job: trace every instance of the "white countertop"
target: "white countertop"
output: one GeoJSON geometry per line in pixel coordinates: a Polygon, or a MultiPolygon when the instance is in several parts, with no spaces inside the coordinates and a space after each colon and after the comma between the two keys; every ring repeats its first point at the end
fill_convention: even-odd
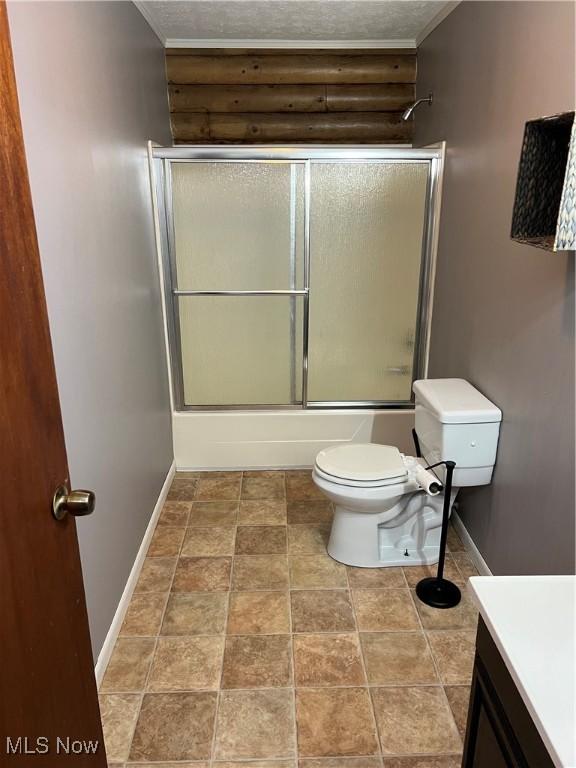
{"type": "Polygon", "coordinates": [[[527,707],[555,765],[559,768],[576,768],[576,576],[505,576],[501,577],[474,577],[470,579],[470,587],[485,622],[527,707]]]}

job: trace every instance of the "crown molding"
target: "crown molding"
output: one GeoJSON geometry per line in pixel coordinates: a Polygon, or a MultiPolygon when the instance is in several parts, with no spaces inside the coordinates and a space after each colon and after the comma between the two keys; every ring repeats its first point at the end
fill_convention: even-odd
{"type": "Polygon", "coordinates": [[[166,40],[163,34],[156,26],[156,22],[153,16],[150,12],[147,6],[147,3],[141,0],[132,0],[133,3],[144,18],[163,46],[166,46],[166,40]]]}
{"type": "MultiPolygon", "coordinates": [[[[299,40],[243,39],[170,39],[163,41],[166,48],[213,49],[231,48],[252,49],[332,49],[336,50],[357,49],[370,49],[374,50],[401,49],[415,50],[417,42],[413,39],[395,40],[299,40]]],[[[139,8],[142,3],[135,2],[139,8]]]]}
{"type": "Polygon", "coordinates": [[[415,46],[419,47],[429,34],[459,5],[462,0],[454,0],[445,4],[442,8],[416,37],[415,46]]]}

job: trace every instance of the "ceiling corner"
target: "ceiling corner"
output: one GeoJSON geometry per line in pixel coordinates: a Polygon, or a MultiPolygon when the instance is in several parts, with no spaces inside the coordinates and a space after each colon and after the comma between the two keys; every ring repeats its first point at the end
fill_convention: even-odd
{"type": "Polygon", "coordinates": [[[158,27],[155,19],[152,13],[150,13],[145,0],[132,0],[133,3],[142,15],[163,46],[166,47],[167,41],[162,31],[158,27]]]}
{"type": "Polygon", "coordinates": [[[459,5],[462,0],[453,0],[450,2],[445,3],[441,9],[419,33],[416,38],[416,47],[419,47],[429,34],[459,5]]]}

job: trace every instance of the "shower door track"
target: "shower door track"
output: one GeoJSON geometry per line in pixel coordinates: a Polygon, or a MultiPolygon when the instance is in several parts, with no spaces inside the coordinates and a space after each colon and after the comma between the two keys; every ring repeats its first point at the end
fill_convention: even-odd
{"type": "Polygon", "coordinates": [[[316,162],[368,163],[425,161],[430,163],[427,187],[425,220],[423,237],[412,381],[426,375],[431,313],[431,300],[439,210],[439,185],[444,148],[414,149],[406,147],[311,147],[230,146],[224,147],[183,145],[178,147],[151,147],[155,200],[158,209],[169,353],[175,410],[179,412],[192,411],[256,411],[346,409],[404,410],[414,408],[413,400],[400,401],[368,400],[344,401],[309,401],[307,396],[308,382],[308,360],[310,277],[310,166],[316,162]],[[175,239],[171,181],[171,162],[277,163],[291,165],[290,224],[290,268],[291,288],[284,290],[190,290],[174,288],[176,281],[175,239]],[[291,403],[271,404],[189,405],[185,403],[178,299],[182,296],[240,297],[245,296],[290,296],[291,403]],[[296,229],[295,224],[295,184],[293,170],[296,165],[304,165],[304,234],[303,289],[295,288],[296,229]],[[295,302],[298,297],[303,297],[302,340],[301,401],[295,402],[296,384],[296,319],[295,302]]]}

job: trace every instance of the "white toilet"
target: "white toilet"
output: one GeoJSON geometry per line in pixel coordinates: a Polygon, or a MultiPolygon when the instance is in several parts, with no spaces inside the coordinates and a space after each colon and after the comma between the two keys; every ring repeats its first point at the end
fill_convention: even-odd
{"type": "Polygon", "coordinates": [[[373,568],[387,566],[432,564],[438,561],[443,499],[441,487],[444,476],[443,466],[427,472],[426,467],[440,461],[455,461],[451,506],[460,487],[490,484],[494,464],[502,415],[501,410],[464,379],[428,379],[414,382],[415,404],[415,427],[422,458],[404,456],[396,447],[373,444],[348,444],[325,449],[318,454],[313,472],[313,481],[336,506],[327,552],[336,560],[352,566],[373,568]]]}

